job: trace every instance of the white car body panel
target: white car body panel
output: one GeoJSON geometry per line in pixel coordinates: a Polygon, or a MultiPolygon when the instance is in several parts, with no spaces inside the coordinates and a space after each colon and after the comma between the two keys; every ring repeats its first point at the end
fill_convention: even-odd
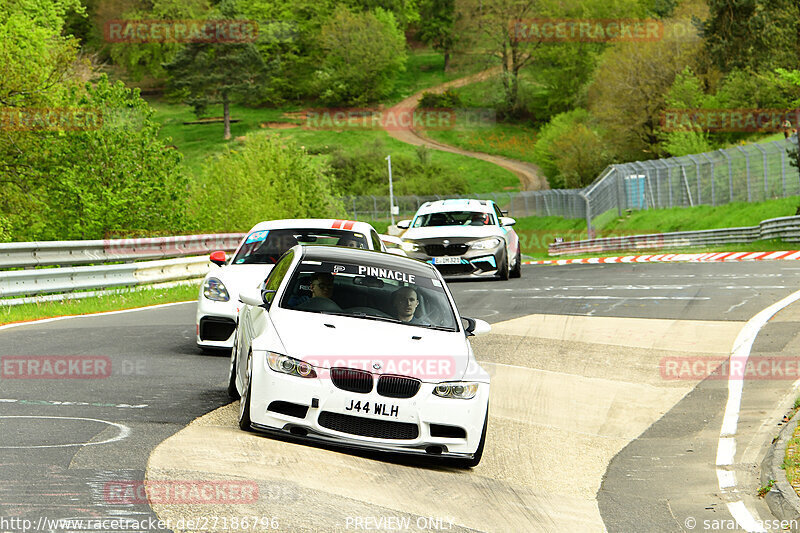
{"type": "MultiPolygon", "coordinates": [[[[365,448],[424,455],[429,453],[459,459],[469,459],[481,452],[490,391],[490,376],[476,361],[450,292],[439,273],[433,267],[415,266],[430,270],[430,278],[441,284],[456,318],[457,330],[445,331],[394,323],[283,308],[279,305],[294,271],[303,259],[303,247],[298,246],[290,267],[268,310],[263,306],[242,305],[236,342],[231,356],[235,387],[240,395],[248,391],[249,415],[253,429],[270,432],[297,432],[305,438],[357,448],[365,448]],[[339,416],[400,423],[418,427],[418,435],[414,438],[395,439],[366,436],[334,430],[320,423],[322,416],[339,416]],[[355,368],[373,373],[375,384],[370,393],[350,392],[337,387],[326,371],[332,367],[355,368]],[[386,374],[407,376],[421,380],[419,391],[411,398],[397,398],[379,394],[377,385],[379,377],[386,374]],[[266,363],[269,351],[314,364],[318,377],[304,378],[275,371],[266,363]],[[477,393],[472,399],[444,398],[432,394],[438,383],[454,381],[477,382],[477,393]],[[302,417],[286,414],[270,409],[274,401],[307,407],[307,413],[302,417]],[[432,436],[433,427],[461,427],[465,432],[465,437],[432,436]],[[367,403],[384,412],[353,415],[353,402],[367,403]],[[248,354],[252,362],[252,374],[248,383],[247,370],[248,354]],[[396,368],[388,368],[386,362],[397,362],[396,368]],[[420,362],[433,361],[432,365],[413,365],[420,362]],[[375,362],[381,363],[381,368],[368,368],[375,362]],[[403,361],[412,362],[402,368],[403,361]]],[[[403,257],[396,260],[417,263],[403,257]]]]}
{"type": "MultiPolygon", "coordinates": [[[[230,264],[233,259],[245,244],[247,237],[255,232],[262,231],[293,229],[330,229],[343,230],[364,235],[369,249],[375,249],[371,233],[378,234],[369,223],[338,219],[284,219],[258,223],[247,232],[247,236],[242,240],[236,250],[228,259],[228,263],[222,266],[213,265],[201,284],[196,315],[196,343],[200,348],[230,349],[233,345],[235,333],[231,333],[229,337],[223,340],[202,339],[200,335],[201,320],[211,318],[235,321],[241,304],[237,298],[242,289],[258,287],[266,278],[274,265],[270,264],[230,264]],[[229,301],[215,301],[204,297],[203,288],[209,278],[217,278],[223,283],[229,294],[229,301]]],[[[385,244],[378,238],[382,251],[386,251],[385,244]]]]}

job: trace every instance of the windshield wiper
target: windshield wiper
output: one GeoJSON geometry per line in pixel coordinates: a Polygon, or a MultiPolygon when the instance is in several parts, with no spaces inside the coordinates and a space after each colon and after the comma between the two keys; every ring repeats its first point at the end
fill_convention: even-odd
{"type": "Polygon", "coordinates": [[[422,327],[427,329],[431,329],[441,331],[446,331],[450,332],[457,331],[453,328],[448,327],[429,324],[409,324],[415,326],[422,327]]]}
{"type": "Polygon", "coordinates": [[[325,314],[329,314],[333,315],[367,319],[371,320],[386,321],[384,322],[399,323],[403,324],[406,323],[396,318],[390,317],[384,317],[375,315],[371,315],[367,313],[362,312],[330,311],[321,311],[325,314]]]}

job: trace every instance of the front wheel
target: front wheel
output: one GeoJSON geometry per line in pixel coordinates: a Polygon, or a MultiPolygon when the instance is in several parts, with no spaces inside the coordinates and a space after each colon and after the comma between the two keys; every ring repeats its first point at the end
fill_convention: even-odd
{"type": "Polygon", "coordinates": [[[234,337],[234,345],[232,349],[229,373],[229,380],[227,388],[227,393],[232,400],[240,399],[240,395],[236,386],[236,363],[238,348],[238,335],[234,337]]]}
{"type": "Polygon", "coordinates": [[[503,253],[503,258],[499,265],[497,272],[499,279],[503,281],[508,280],[510,275],[509,266],[508,254],[507,250],[503,253]]]}
{"type": "Polygon", "coordinates": [[[521,278],[521,251],[518,249],[516,256],[515,264],[514,268],[510,272],[510,278],[521,278]]]}
{"type": "Polygon", "coordinates": [[[238,422],[240,429],[247,431],[251,431],[250,407],[250,403],[252,391],[252,353],[249,352],[247,362],[246,381],[243,388],[243,393],[240,399],[240,404],[238,422]]]}

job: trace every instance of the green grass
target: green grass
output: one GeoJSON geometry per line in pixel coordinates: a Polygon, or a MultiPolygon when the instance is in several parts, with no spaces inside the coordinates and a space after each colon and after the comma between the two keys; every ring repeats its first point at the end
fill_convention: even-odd
{"type": "Polygon", "coordinates": [[[420,91],[452,80],[479,72],[490,67],[485,61],[475,61],[467,63],[460,63],[451,61],[450,69],[444,73],[444,56],[429,49],[422,49],[409,53],[405,71],[398,76],[393,93],[386,99],[388,103],[396,103],[420,91]]]}
{"type": "MultiPolygon", "coordinates": [[[[788,197],[756,203],[735,203],[719,206],[700,206],[684,208],[633,211],[620,217],[616,210],[608,211],[593,221],[597,237],[689,231],[758,225],[763,220],[785,216],[793,216],[800,202],[800,197],[788,197]]],[[[542,259],[547,259],[547,247],[558,237],[562,237],[565,241],[587,239],[585,219],[566,219],[559,217],[518,217],[515,229],[520,237],[524,253],[542,259]]],[[[745,245],[731,245],[721,249],[707,249],[693,248],[684,250],[688,252],[709,251],[775,251],[785,249],[797,249],[800,244],[777,241],[760,241],[745,245]]]]}
{"type": "MultiPolygon", "coordinates": [[[[224,151],[226,145],[237,145],[236,137],[255,131],[259,131],[295,141],[311,152],[320,154],[312,156],[322,161],[328,160],[328,154],[337,146],[348,152],[358,149],[379,139],[385,145],[388,156],[402,154],[414,157],[416,148],[391,138],[384,130],[340,130],[292,128],[285,129],[261,127],[270,123],[279,122],[299,124],[300,120],[285,117],[283,113],[295,110],[259,109],[250,109],[239,106],[232,106],[232,118],[240,118],[242,122],[231,125],[233,140],[223,141],[223,124],[184,125],[183,121],[191,121],[195,119],[193,111],[188,106],[155,101],[150,104],[156,109],[156,119],[163,124],[161,136],[172,138],[172,142],[184,156],[184,164],[192,176],[199,176],[205,157],[224,151]]],[[[469,191],[473,193],[481,193],[512,189],[519,190],[520,184],[518,178],[512,173],[496,165],[469,157],[445,152],[431,151],[433,161],[457,170],[467,179],[469,191]]],[[[221,116],[221,105],[209,107],[209,116],[221,116]]]]}
{"type": "Polygon", "coordinates": [[[432,139],[467,150],[481,152],[531,162],[535,162],[532,157],[533,149],[536,139],[536,130],[523,124],[505,123],[497,123],[490,127],[482,128],[458,128],[443,130],[427,130],[424,134],[432,139]]]}
{"type": "MultiPolygon", "coordinates": [[[[250,132],[265,129],[260,126],[271,122],[280,122],[299,123],[300,121],[285,117],[283,113],[297,110],[293,108],[275,109],[265,108],[253,109],[235,105],[231,107],[231,119],[241,119],[241,122],[231,124],[232,139],[227,141],[223,140],[224,128],[223,123],[184,125],[183,122],[198,120],[192,108],[186,105],[168,103],[162,100],[148,99],[149,104],[155,109],[155,120],[162,125],[160,135],[162,139],[170,137],[173,145],[184,155],[184,163],[192,174],[197,175],[205,158],[224,150],[225,146],[239,144],[235,139],[250,132]]],[[[208,107],[207,117],[222,117],[222,105],[208,107]]]]}
{"type": "Polygon", "coordinates": [[[667,248],[611,251],[588,254],[572,254],[553,256],[547,254],[546,250],[536,249],[528,251],[523,247],[522,251],[532,260],[550,260],[618,256],[668,254],[689,254],[735,252],[762,252],[799,250],[799,243],[789,243],[775,239],[758,241],[744,244],[732,244],[723,246],[713,247],[667,248]]]}
{"type": "Polygon", "coordinates": [[[754,226],[767,219],[794,215],[800,202],[800,197],[789,197],[755,203],[737,202],[716,206],[698,206],[692,207],[634,211],[621,217],[613,210],[606,221],[596,221],[595,226],[602,234],[613,233],[617,234],[621,231],[636,233],[652,233],[750,226],[754,226]]]}
{"type": "Polygon", "coordinates": [[[82,315],[124,309],[129,309],[159,304],[197,300],[199,288],[199,283],[166,288],[133,290],[121,290],[117,293],[79,299],[74,299],[62,301],[25,304],[13,306],[3,306],[0,299],[0,324],[26,321],[44,318],[73,315],[82,315]]]}

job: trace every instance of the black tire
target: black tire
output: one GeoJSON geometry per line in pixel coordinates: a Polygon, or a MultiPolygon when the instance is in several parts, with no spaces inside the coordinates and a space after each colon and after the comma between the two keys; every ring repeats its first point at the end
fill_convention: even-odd
{"type": "Polygon", "coordinates": [[[514,268],[510,272],[510,278],[521,278],[521,251],[518,249],[516,256],[515,264],[514,268]]]}
{"type": "Polygon", "coordinates": [[[498,268],[497,273],[499,280],[504,281],[508,280],[510,274],[509,267],[509,263],[507,253],[505,250],[503,259],[498,268]]]}
{"type": "Polygon", "coordinates": [[[240,399],[240,404],[238,422],[240,429],[247,431],[251,431],[250,406],[250,401],[252,390],[252,351],[248,355],[246,378],[246,383],[244,387],[244,392],[240,399]]]}
{"type": "Polygon", "coordinates": [[[236,361],[238,345],[238,334],[234,340],[234,345],[232,349],[230,366],[229,371],[229,379],[227,389],[228,396],[233,400],[239,399],[240,395],[236,387],[236,361]]]}
{"type": "Polygon", "coordinates": [[[486,440],[488,424],[488,408],[487,411],[478,448],[471,459],[457,459],[455,462],[455,466],[462,468],[471,468],[476,466],[480,463],[484,449],[486,440]]]}

